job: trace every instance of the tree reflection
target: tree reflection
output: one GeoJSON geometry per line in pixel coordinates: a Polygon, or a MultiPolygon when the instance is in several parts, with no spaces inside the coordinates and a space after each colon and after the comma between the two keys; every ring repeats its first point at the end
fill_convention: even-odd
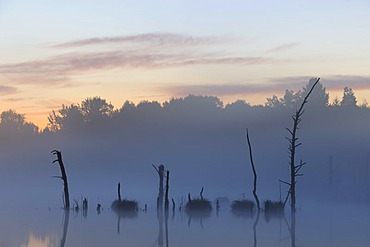
{"type": "Polygon", "coordinates": [[[291,242],[291,247],[295,247],[296,245],[296,217],[295,212],[291,212],[290,225],[288,221],[284,216],[284,218],[288,228],[288,230],[290,234],[291,242]]]}
{"type": "Polygon", "coordinates": [[[167,210],[165,210],[165,235],[166,243],[166,247],[169,247],[169,236],[168,229],[168,225],[169,211],[167,210]]]}
{"type": "Polygon", "coordinates": [[[202,210],[194,211],[186,210],[186,213],[188,217],[188,227],[190,227],[192,219],[194,219],[199,220],[202,230],[203,228],[203,220],[210,218],[212,214],[211,211],[207,210],[202,210]]]}
{"type": "Polygon", "coordinates": [[[157,239],[153,245],[153,246],[157,244],[158,246],[159,247],[163,247],[165,243],[165,247],[169,247],[169,229],[168,225],[169,213],[168,209],[163,212],[163,210],[159,210],[157,211],[158,229],[158,235],[157,239]]]}
{"type": "Polygon", "coordinates": [[[67,234],[68,230],[69,222],[70,211],[68,210],[64,210],[64,214],[63,227],[63,233],[61,241],[61,245],[59,246],[63,247],[65,246],[66,238],[67,238],[67,234]]]}
{"type": "Polygon", "coordinates": [[[118,217],[117,224],[117,233],[120,234],[120,229],[121,219],[133,219],[137,218],[138,214],[138,211],[134,211],[116,210],[114,211],[118,217]]]}
{"type": "Polygon", "coordinates": [[[260,210],[258,210],[257,215],[255,221],[253,225],[254,241],[254,245],[252,246],[257,247],[257,226],[259,222],[260,214],[260,210]]]}
{"type": "Polygon", "coordinates": [[[158,238],[157,240],[158,244],[159,247],[163,247],[163,241],[164,243],[163,238],[163,212],[162,210],[158,210],[157,212],[158,224],[159,229],[158,238]]]}
{"type": "Polygon", "coordinates": [[[292,212],[291,215],[291,225],[290,229],[291,237],[291,247],[295,247],[296,245],[296,217],[295,212],[292,212]]]}

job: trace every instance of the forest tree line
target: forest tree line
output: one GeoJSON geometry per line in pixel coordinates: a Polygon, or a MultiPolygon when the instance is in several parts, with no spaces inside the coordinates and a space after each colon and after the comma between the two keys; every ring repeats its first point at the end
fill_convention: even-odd
{"type": "MultiPolygon", "coordinates": [[[[292,90],[287,89],[281,99],[275,95],[267,99],[264,105],[252,105],[244,100],[236,100],[235,102],[225,105],[217,96],[205,96],[189,95],[183,98],[173,98],[167,101],[162,104],[156,101],[143,101],[136,105],[130,101],[126,101],[121,108],[116,108],[105,99],[98,97],[87,98],[78,104],[62,105],[60,109],[54,110],[49,114],[47,126],[42,131],[34,123],[25,121],[25,115],[18,113],[14,110],[10,109],[1,113],[0,132],[0,136],[12,136],[16,135],[25,136],[32,136],[45,133],[49,134],[53,132],[58,133],[87,131],[106,131],[107,129],[120,129],[131,123],[147,123],[164,124],[175,123],[180,121],[184,124],[188,123],[203,122],[209,123],[223,117],[230,117],[227,113],[241,114],[245,114],[253,117],[253,113],[256,113],[256,117],[261,114],[270,114],[272,109],[276,112],[292,112],[292,109],[296,109],[302,101],[304,96],[315,81],[313,77],[303,89],[296,92],[292,90]],[[161,123],[162,120],[168,123],[161,123]]],[[[329,104],[329,94],[323,84],[319,83],[311,95],[308,110],[311,111],[330,110],[345,114],[349,111],[360,111],[364,114],[368,114],[370,109],[366,99],[361,103],[359,103],[353,90],[346,86],[343,91],[343,95],[341,99],[335,98],[329,104]]]]}

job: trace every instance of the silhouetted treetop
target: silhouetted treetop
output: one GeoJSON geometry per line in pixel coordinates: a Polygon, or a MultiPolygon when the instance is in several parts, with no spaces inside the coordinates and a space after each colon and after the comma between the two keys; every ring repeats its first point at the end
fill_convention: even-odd
{"type": "Polygon", "coordinates": [[[271,98],[267,98],[267,100],[265,104],[265,107],[274,108],[280,108],[284,107],[284,105],[279,98],[275,95],[274,94],[271,98]]]}
{"type": "MultiPolygon", "coordinates": [[[[308,106],[309,108],[316,107],[321,107],[323,108],[329,105],[329,93],[326,92],[326,88],[324,86],[321,82],[318,82],[311,94],[310,97],[310,102],[308,106]]],[[[313,84],[317,81],[317,78],[311,78],[308,82],[308,84],[304,87],[302,91],[302,95],[307,95],[308,91],[312,88],[313,84]]]]}
{"type": "Polygon", "coordinates": [[[19,114],[15,111],[10,109],[1,113],[1,118],[0,129],[3,135],[5,134],[8,135],[13,135],[17,134],[24,135],[34,135],[38,133],[38,127],[32,123],[30,122],[26,122],[25,119],[25,115],[23,114],[19,114]]]}
{"type": "Polygon", "coordinates": [[[355,95],[352,89],[353,88],[345,87],[343,93],[342,101],[341,102],[341,106],[346,107],[356,107],[357,105],[357,100],[355,95]]]}
{"type": "Polygon", "coordinates": [[[203,110],[210,110],[219,109],[223,107],[223,103],[218,97],[212,96],[204,96],[188,95],[187,97],[183,98],[172,98],[169,102],[165,102],[163,105],[164,108],[170,110],[189,109],[196,110],[194,109],[203,110]]]}
{"type": "Polygon", "coordinates": [[[16,111],[10,109],[10,110],[2,112],[1,115],[1,122],[2,126],[11,126],[18,129],[22,127],[25,123],[25,118],[24,114],[20,114],[16,113],[16,111]]]}
{"type": "MultiPolygon", "coordinates": [[[[287,89],[283,97],[279,99],[275,94],[271,98],[267,98],[267,102],[265,104],[266,107],[275,108],[281,108],[283,107],[289,109],[294,109],[298,107],[302,103],[303,99],[303,95],[307,95],[308,91],[312,86],[316,82],[317,78],[311,78],[308,83],[303,89],[296,92],[292,90],[287,89]]],[[[315,108],[321,107],[323,108],[329,105],[329,95],[326,91],[326,89],[321,82],[319,82],[312,93],[310,99],[310,106],[308,107],[315,108]]]]}
{"type": "Polygon", "coordinates": [[[301,91],[299,91],[296,93],[295,94],[293,90],[286,90],[284,95],[282,99],[281,100],[284,106],[289,109],[292,109],[297,107],[301,101],[302,97],[300,96],[302,95],[301,91]]]}
{"type": "Polygon", "coordinates": [[[366,99],[365,98],[360,106],[361,108],[365,109],[369,108],[369,107],[368,103],[366,99]]]}
{"type": "Polygon", "coordinates": [[[131,113],[135,111],[136,109],[136,107],[134,103],[130,101],[125,101],[125,102],[119,111],[121,112],[119,113],[131,113]]]}
{"type": "Polygon", "coordinates": [[[81,112],[84,118],[84,122],[89,122],[98,121],[104,118],[111,117],[113,114],[113,110],[114,108],[112,104],[107,102],[105,99],[101,99],[100,97],[95,97],[91,98],[88,98],[81,102],[81,112]]]}
{"type": "Polygon", "coordinates": [[[63,104],[61,109],[57,111],[53,111],[49,114],[48,119],[48,127],[51,131],[68,130],[73,130],[77,128],[81,128],[83,123],[84,118],[80,109],[80,106],[75,104],[71,104],[70,106],[67,106],[63,104]]]}
{"type": "Polygon", "coordinates": [[[137,111],[145,113],[153,113],[160,112],[162,109],[162,107],[160,103],[156,101],[141,101],[137,106],[137,111]]]}
{"type": "Polygon", "coordinates": [[[339,107],[341,104],[341,103],[337,96],[336,96],[333,101],[331,105],[331,106],[335,107],[339,107]]]}
{"type": "MultiPolygon", "coordinates": [[[[329,105],[329,93],[326,92],[326,89],[320,81],[315,87],[310,96],[310,102],[308,106],[309,107],[325,107],[329,105]]],[[[306,86],[303,88],[302,95],[307,95],[308,92],[312,87],[317,80],[317,78],[311,78],[306,86]]]]}
{"type": "Polygon", "coordinates": [[[292,109],[297,107],[301,101],[301,91],[298,91],[296,94],[293,90],[289,90],[287,89],[284,94],[282,98],[279,99],[276,95],[274,95],[270,98],[267,98],[267,102],[265,104],[266,107],[275,108],[283,108],[292,109]]]}

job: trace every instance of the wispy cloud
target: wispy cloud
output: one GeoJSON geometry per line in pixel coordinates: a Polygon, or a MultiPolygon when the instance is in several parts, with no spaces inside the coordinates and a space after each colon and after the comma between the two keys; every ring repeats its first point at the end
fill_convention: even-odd
{"type": "Polygon", "coordinates": [[[86,53],[71,53],[42,60],[13,64],[4,64],[0,65],[0,73],[5,73],[12,75],[12,79],[22,83],[37,84],[60,85],[64,85],[76,74],[99,70],[106,70],[118,68],[123,69],[158,69],[178,67],[194,65],[234,64],[245,65],[255,65],[275,62],[273,59],[265,57],[251,57],[231,56],[227,54],[217,53],[193,52],[179,51],[176,53],[167,53],[164,51],[158,52],[145,50],[147,51],[119,51],[86,53]]]}
{"type": "Polygon", "coordinates": [[[18,89],[16,87],[8,86],[4,86],[0,85],[0,95],[8,95],[13,94],[18,92],[18,89]]]}
{"type": "Polygon", "coordinates": [[[268,50],[267,52],[271,53],[276,52],[281,52],[289,50],[294,48],[300,45],[300,43],[298,42],[295,42],[291,43],[285,44],[278,46],[274,47],[268,50]]]}
{"type": "Polygon", "coordinates": [[[266,84],[263,83],[259,84],[219,84],[197,85],[186,85],[172,86],[160,89],[171,95],[176,96],[184,96],[190,94],[203,95],[224,96],[243,95],[252,94],[269,93],[273,93],[282,88],[285,90],[285,84],[266,84]]]}
{"type": "MultiPolygon", "coordinates": [[[[257,83],[235,84],[231,83],[219,84],[197,85],[177,85],[158,89],[158,91],[166,92],[167,94],[175,96],[185,96],[189,94],[204,95],[210,95],[223,97],[224,96],[249,95],[256,94],[268,94],[272,95],[275,94],[280,95],[287,89],[296,91],[300,90],[307,85],[309,79],[315,76],[299,76],[297,77],[282,77],[268,80],[264,83],[257,83]]],[[[341,90],[347,86],[352,88],[355,90],[370,90],[370,76],[366,77],[364,76],[357,76],[334,75],[330,76],[325,76],[321,78],[321,83],[329,90],[341,90]]]]}
{"type": "MultiPolygon", "coordinates": [[[[370,89],[370,76],[345,75],[323,75],[320,81],[327,89],[332,90],[341,90],[345,87],[350,87],[355,90],[365,90],[370,89]]],[[[318,77],[316,76],[299,76],[295,77],[281,77],[277,78],[269,79],[269,82],[277,83],[277,85],[282,85],[287,86],[287,89],[291,89],[296,90],[300,89],[308,83],[309,79],[313,77],[318,77]]]]}
{"type": "Polygon", "coordinates": [[[337,90],[342,89],[347,86],[350,87],[355,90],[370,90],[370,76],[364,76],[344,75],[332,75],[327,77],[323,78],[323,83],[326,87],[331,89],[333,90],[337,90]]]}
{"type": "Polygon", "coordinates": [[[226,38],[212,36],[206,37],[196,37],[187,35],[171,33],[145,33],[147,34],[129,35],[125,36],[107,37],[97,37],[79,40],[57,44],[52,46],[56,48],[68,48],[85,46],[98,45],[130,43],[142,43],[155,45],[172,46],[184,46],[205,45],[214,44],[220,42],[226,38]]]}
{"type": "Polygon", "coordinates": [[[157,53],[150,53],[118,51],[108,52],[84,54],[80,53],[69,54],[38,61],[33,61],[15,64],[6,64],[0,65],[0,71],[9,74],[47,74],[56,74],[61,80],[66,74],[81,71],[105,69],[110,69],[118,67],[145,68],[154,68],[173,67],[189,65],[204,64],[242,64],[251,65],[272,62],[273,60],[269,58],[259,57],[240,57],[224,56],[217,54],[193,54],[179,53],[175,54],[157,53]]]}
{"type": "Polygon", "coordinates": [[[18,102],[27,101],[31,101],[35,99],[35,97],[13,97],[11,98],[4,99],[7,101],[10,102],[18,102]]]}

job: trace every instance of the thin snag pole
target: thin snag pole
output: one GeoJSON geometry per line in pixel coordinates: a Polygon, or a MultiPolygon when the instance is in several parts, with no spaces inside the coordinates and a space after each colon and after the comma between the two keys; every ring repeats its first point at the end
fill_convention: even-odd
{"type": "Polygon", "coordinates": [[[64,209],[68,210],[70,209],[70,205],[69,194],[67,176],[65,170],[64,164],[63,164],[61,152],[57,150],[54,150],[50,153],[57,156],[57,159],[52,162],[53,163],[58,162],[59,164],[62,176],[54,176],[54,177],[62,179],[64,183],[64,192],[65,202],[64,209]]]}
{"type": "Polygon", "coordinates": [[[293,121],[293,125],[292,129],[286,128],[290,135],[291,136],[286,138],[289,142],[289,149],[288,147],[290,158],[289,164],[290,168],[290,183],[284,182],[290,186],[291,207],[291,211],[293,214],[296,210],[296,177],[304,175],[298,172],[302,169],[301,168],[307,163],[301,160],[298,166],[295,162],[296,148],[299,147],[302,143],[297,143],[298,139],[297,134],[298,126],[301,121],[301,118],[304,112],[304,107],[308,100],[308,99],[314,88],[319,82],[320,78],[318,78],[311,88],[307,95],[305,97],[300,107],[292,117],[293,121]]]}
{"type": "Polygon", "coordinates": [[[163,200],[164,194],[163,190],[164,176],[164,165],[159,165],[158,168],[156,166],[152,165],[158,174],[159,178],[159,190],[157,200],[157,210],[162,210],[163,208],[163,200]]]}
{"type": "Polygon", "coordinates": [[[169,173],[170,174],[168,170],[167,169],[166,176],[166,184],[165,199],[165,211],[168,212],[169,208],[169,201],[168,197],[169,189],[169,181],[170,177],[169,173]]]}
{"type": "Polygon", "coordinates": [[[249,149],[249,155],[251,164],[254,177],[253,191],[253,195],[255,199],[257,207],[258,213],[260,210],[260,202],[257,193],[257,175],[255,167],[253,160],[252,151],[252,149],[249,137],[248,129],[246,129],[247,135],[247,141],[249,149]]]}
{"type": "Polygon", "coordinates": [[[118,201],[122,201],[121,196],[120,190],[121,186],[120,187],[120,183],[119,181],[117,189],[118,197],[118,201]]]}

